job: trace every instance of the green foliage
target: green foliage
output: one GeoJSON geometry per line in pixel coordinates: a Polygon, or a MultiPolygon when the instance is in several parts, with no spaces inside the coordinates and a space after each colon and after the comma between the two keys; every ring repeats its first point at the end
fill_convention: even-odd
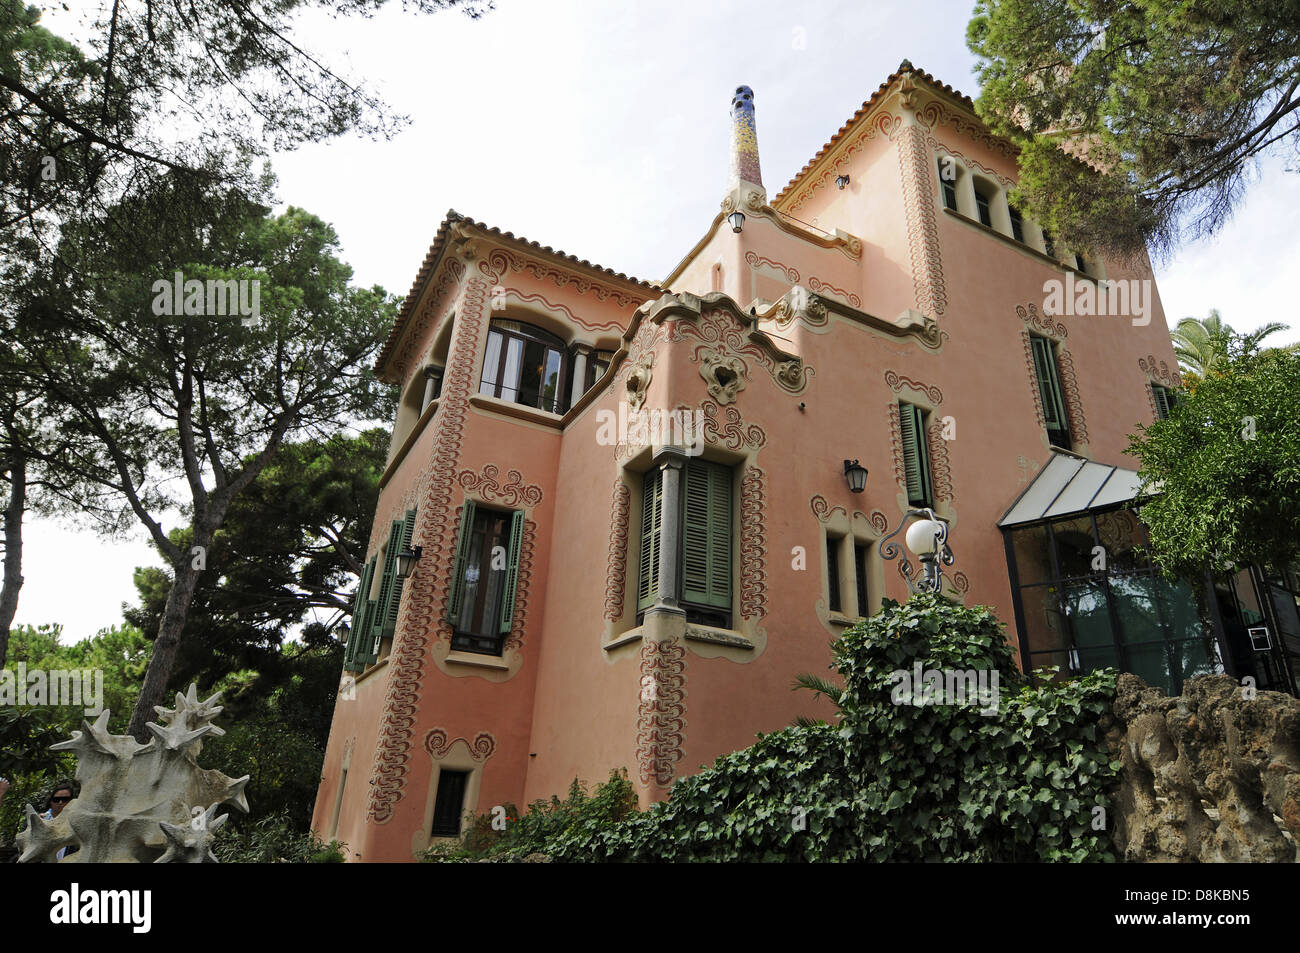
{"type": "Polygon", "coordinates": [[[25,827],[26,819],[25,808],[29,804],[39,812],[43,812],[55,785],[72,777],[76,760],[69,757],[60,766],[26,773],[20,772],[10,772],[8,768],[0,769],[0,775],[10,781],[10,787],[0,805],[0,848],[12,845],[17,834],[25,827]]]}
{"type": "MultiPolygon", "coordinates": [[[[518,851],[536,851],[564,861],[1114,861],[1108,832],[1092,830],[1094,807],[1108,809],[1119,763],[1110,761],[1101,727],[1115,693],[1114,672],[1104,670],[1073,681],[1030,686],[1018,671],[997,618],[985,607],[964,608],[935,595],[919,595],[902,605],[888,600],[881,612],[846,632],[834,645],[834,666],[844,681],[839,724],[798,725],[761,737],[754,746],[719,758],[713,766],[676,782],[668,800],[609,824],[552,822],[563,802],[502,836],[519,837],[518,851]],[[909,704],[895,671],[911,672],[918,663],[922,670],[972,670],[998,673],[1000,697],[994,714],[975,705],[909,704]]],[[[806,679],[820,691],[834,687],[806,679]]]]}
{"type": "Polygon", "coordinates": [[[520,858],[533,853],[552,853],[571,844],[584,843],[600,832],[637,813],[638,799],[625,771],[613,771],[606,782],[597,785],[593,793],[588,795],[583,785],[575,778],[565,799],[554,796],[549,800],[536,800],[522,815],[513,804],[501,805],[505,816],[496,815],[505,825],[504,831],[493,828],[494,815],[490,813],[470,817],[468,831],[457,841],[436,843],[425,852],[423,860],[439,862],[474,860],[492,858],[520,858]]]}
{"type": "Polygon", "coordinates": [[[1295,143],[1295,61],[1300,52],[1300,14],[1294,4],[1280,5],[1272,0],[1143,0],[1137,3],[1103,3],[1074,0],[978,0],[967,31],[967,44],[978,58],[979,114],[996,131],[1020,145],[1018,203],[1069,248],[1141,256],[1147,244],[1169,251],[1183,232],[1193,237],[1213,233],[1228,217],[1251,175],[1256,158],[1278,143],[1295,143]],[[1087,149],[1088,166],[1076,160],[1059,146],[1064,139],[1087,149]]]}
{"type": "Polygon", "coordinates": [[[344,845],[335,840],[325,843],[313,834],[299,829],[285,811],[266,815],[254,823],[243,827],[232,827],[229,823],[221,828],[216,835],[213,852],[221,863],[342,863],[345,859],[343,852],[344,845]]]}
{"type": "MultiPolygon", "coordinates": [[[[1225,350],[1227,342],[1235,331],[1223,321],[1217,309],[1211,309],[1207,317],[1202,319],[1189,317],[1181,319],[1171,336],[1184,382],[1193,385],[1198,382],[1210,371],[1216,369],[1226,355],[1225,350]]],[[[1269,322],[1244,337],[1250,345],[1257,345],[1266,337],[1289,328],[1278,322],[1269,322]]]]}
{"type": "Polygon", "coordinates": [[[1251,339],[1233,336],[1216,338],[1224,354],[1211,372],[1176,403],[1169,417],[1131,434],[1127,452],[1140,458],[1139,474],[1147,486],[1159,486],[1159,492],[1142,505],[1142,518],[1149,531],[1153,559],[1167,574],[1199,579],[1207,567],[1224,568],[1246,564],[1283,565],[1300,557],[1300,356],[1292,350],[1259,350],[1251,339]]]}

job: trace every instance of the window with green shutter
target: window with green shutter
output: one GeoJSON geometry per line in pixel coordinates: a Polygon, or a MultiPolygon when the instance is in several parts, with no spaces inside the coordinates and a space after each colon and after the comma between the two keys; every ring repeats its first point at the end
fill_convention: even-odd
{"type": "Polygon", "coordinates": [[[361,671],[364,667],[364,653],[359,649],[368,644],[370,629],[369,607],[374,604],[368,597],[376,567],[376,559],[372,558],[363,568],[354,600],[349,637],[345,652],[344,668],[348,671],[361,671]]]}
{"type": "Polygon", "coordinates": [[[1168,418],[1176,399],[1173,391],[1160,385],[1150,384],[1156,406],[1157,418],[1161,420],[1168,418]]]}
{"type": "Polygon", "coordinates": [[[447,617],[453,628],[452,649],[501,656],[505,639],[512,629],[525,520],[524,511],[501,511],[484,507],[471,500],[466,500],[460,527],[447,607],[447,617]]]}
{"type": "Polygon", "coordinates": [[[643,485],[637,600],[637,611],[641,612],[653,605],[659,595],[659,570],[662,521],[662,494],[663,490],[662,473],[657,467],[645,474],[643,485]]]}
{"type": "Polygon", "coordinates": [[[384,553],[384,569],[375,617],[372,621],[372,641],[370,653],[377,660],[382,640],[394,637],[404,580],[397,572],[397,555],[410,547],[415,523],[415,510],[408,510],[402,521],[395,521],[391,524],[389,537],[384,553]]]}
{"type": "Polygon", "coordinates": [[[926,413],[918,406],[900,401],[898,405],[905,481],[909,504],[916,507],[933,507],[929,454],[926,438],[926,413]]]}
{"type": "Polygon", "coordinates": [[[731,467],[691,458],[684,469],[682,543],[682,604],[729,614],[732,602],[732,472],[731,467]]]}
{"type": "Polygon", "coordinates": [[[1050,339],[1037,335],[1030,335],[1035,374],[1050,444],[1068,450],[1071,446],[1065,400],[1061,387],[1054,344],[1050,339]]]}

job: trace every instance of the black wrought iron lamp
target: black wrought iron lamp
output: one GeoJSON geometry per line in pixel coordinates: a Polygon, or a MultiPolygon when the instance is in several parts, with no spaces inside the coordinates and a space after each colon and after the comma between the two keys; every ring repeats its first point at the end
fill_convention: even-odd
{"type": "Polygon", "coordinates": [[[845,459],[844,464],[844,474],[852,493],[860,493],[864,491],[868,475],[868,469],[860,465],[858,459],[850,460],[845,459]]]}
{"type": "Polygon", "coordinates": [[[422,546],[416,546],[412,549],[406,549],[398,553],[397,558],[397,573],[399,577],[404,579],[409,576],[414,568],[416,562],[418,562],[422,556],[422,546]]]}
{"type": "Polygon", "coordinates": [[[948,523],[937,518],[931,508],[908,510],[898,528],[880,540],[879,551],[884,560],[900,559],[899,570],[911,593],[941,591],[943,584],[942,566],[951,566],[956,559],[947,543],[948,523]],[[907,527],[904,539],[906,546],[921,562],[920,571],[914,575],[911,563],[896,542],[890,541],[907,527]],[[908,527],[909,519],[917,520],[908,527]]]}

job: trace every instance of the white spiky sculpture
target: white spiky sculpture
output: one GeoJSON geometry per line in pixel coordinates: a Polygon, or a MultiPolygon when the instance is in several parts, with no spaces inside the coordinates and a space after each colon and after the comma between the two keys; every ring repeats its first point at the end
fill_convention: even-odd
{"type": "Polygon", "coordinates": [[[200,702],[194,683],[186,694],[176,693],[176,708],[155,707],[163,724],[146,723],[153,739],[142,745],[129,735],[113,735],[107,730],[109,711],[104,709],[94,723],[83,721],[83,731],[74,731],[71,739],[52,746],[51,750],[71,750],[79,757],[76,776],[81,792],[54,820],[46,821],[30,805],[26,808],[27,826],[17,837],[21,861],[54,862],[61,848],[76,845],[79,849],[58,862],[84,863],[129,862],[217,862],[210,846],[215,832],[229,817],[215,812],[224,803],[248,813],[244,789],[250,777],[233,780],[218,771],[200,768],[196,760],[205,735],[218,737],[226,733],[211,722],[222,710],[219,692],[200,702]]]}

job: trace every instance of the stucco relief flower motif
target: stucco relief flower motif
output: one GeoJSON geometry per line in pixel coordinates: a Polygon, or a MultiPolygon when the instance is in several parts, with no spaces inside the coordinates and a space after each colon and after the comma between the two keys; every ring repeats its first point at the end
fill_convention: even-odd
{"type": "Polygon", "coordinates": [[[707,348],[700,352],[699,373],[706,383],[708,392],[719,404],[724,405],[734,403],[740,390],[744,389],[747,372],[747,366],[741,359],[718,348],[707,348]]]}

